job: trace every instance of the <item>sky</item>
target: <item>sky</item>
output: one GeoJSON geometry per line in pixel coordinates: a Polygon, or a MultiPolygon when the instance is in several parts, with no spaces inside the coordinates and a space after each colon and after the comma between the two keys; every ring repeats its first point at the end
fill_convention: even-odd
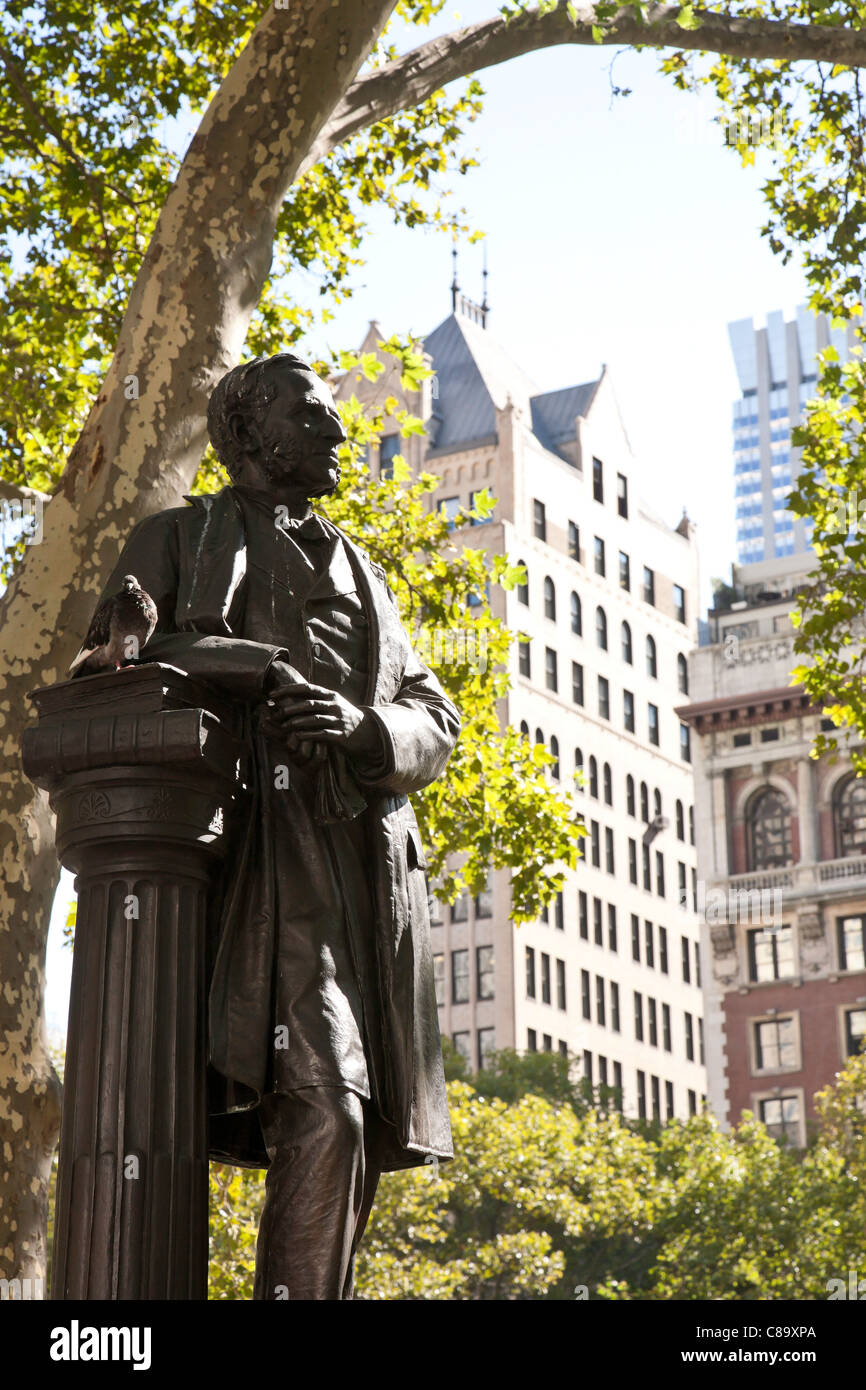
{"type": "MultiPolygon", "coordinates": [[[[450,184],[471,225],[485,232],[489,275],[490,331],[545,392],[597,377],[604,362],[609,368],[647,500],[673,525],[685,509],[697,524],[704,609],[708,605],[711,577],[728,577],[735,551],[730,406],[738,394],[727,334],[727,322],[782,309],[789,316],[806,297],[805,281],[798,264],[782,266],[758,231],[765,217],[760,166],[742,168],[735,152],[724,147],[710,97],[681,94],[658,71],[658,54],[621,51],[614,61],[613,81],[633,94],[611,102],[611,64],[615,49],[572,47],[529,55],[480,74],[486,93],[483,115],[469,128],[466,143],[481,165],[450,184]]],[[[366,264],[354,276],[355,293],[304,346],[313,354],[359,345],[372,318],[386,334],[427,334],[450,313],[451,243],[446,235],[394,227],[388,216],[373,214],[362,252],[366,264]]],[[[72,890],[72,877],[65,873],[56,900],[47,960],[48,1029],[64,1033],[71,954],[59,941],[72,890]]],[[[459,249],[459,279],[464,294],[481,299],[482,242],[459,249]]],[[[435,28],[444,31],[489,18],[497,2],[472,0],[456,11],[447,7],[435,28]]],[[[313,281],[292,287],[315,304],[313,281]]]]}

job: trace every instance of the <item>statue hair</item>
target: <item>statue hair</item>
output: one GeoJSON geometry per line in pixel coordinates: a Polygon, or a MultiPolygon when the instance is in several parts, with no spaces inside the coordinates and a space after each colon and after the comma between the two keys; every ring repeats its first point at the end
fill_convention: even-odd
{"type": "Polygon", "coordinates": [[[215,452],[234,482],[238,474],[243,460],[242,452],[231,431],[229,422],[233,416],[239,414],[249,423],[258,419],[277,393],[277,386],[268,370],[275,365],[315,374],[310,364],[292,353],[282,353],[268,358],[260,356],[238,365],[221,378],[210,397],[207,412],[208,433],[215,452]]]}

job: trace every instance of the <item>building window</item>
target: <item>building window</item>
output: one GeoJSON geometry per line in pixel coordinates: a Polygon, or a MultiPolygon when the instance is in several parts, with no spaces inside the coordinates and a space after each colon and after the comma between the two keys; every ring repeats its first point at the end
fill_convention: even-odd
{"type": "Polygon", "coordinates": [[[603,539],[596,536],[594,539],[594,567],[596,574],[602,577],[606,576],[605,544],[603,539]]]}
{"type": "Polygon", "coordinates": [[[535,954],[534,948],[527,946],[525,950],[526,994],[527,998],[535,999],[536,995],[536,977],[535,954]]]}
{"type": "MultiPolygon", "coordinates": [[[[599,1085],[603,1088],[607,1088],[608,1084],[608,1066],[607,1059],[603,1056],[599,1054],[598,1061],[599,1085]]],[[[605,1096],[604,1102],[605,1108],[609,1103],[605,1096]]]]}
{"type": "Polygon", "coordinates": [[[591,1088],[593,1082],[592,1053],[588,1050],[584,1050],[583,1055],[583,1068],[584,1078],[591,1088]]]}
{"type": "Polygon", "coordinates": [[[681,909],[687,910],[688,906],[687,871],[685,863],[678,861],[678,902],[681,909]]]}
{"type": "Polygon", "coordinates": [[[629,882],[636,885],[638,881],[637,858],[637,846],[636,842],[633,838],[629,838],[628,842],[629,858],[629,882]]]}
{"type": "Polygon", "coordinates": [[[593,756],[590,756],[589,763],[589,794],[591,798],[597,799],[599,794],[598,771],[597,759],[593,756]]]}
{"type": "Polygon", "coordinates": [[[462,892],[451,905],[450,910],[451,923],[459,923],[468,921],[468,906],[469,900],[467,892],[462,892]]]}
{"type": "Polygon", "coordinates": [[[629,555],[621,551],[619,553],[619,580],[620,588],[626,591],[630,591],[630,560],[629,555]]]}
{"type": "Polygon", "coordinates": [[[607,677],[598,676],[598,711],[599,717],[608,720],[610,719],[610,706],[609,683],[607,677]]]}
{"type": "Polygon", "coordinates": [[[862,1008],[845,1010],[845,1037],[846,1055],[850,1056],[860,1053],[863,1049],[863,1044],[866,1037],[866,1009],[862,1008]]]}
{"type": "Polygon", "coordinates": [[[697,988],[701,987],[700,947],[699,941],[694,941],[694,955],[695,981],[697,988]]]}
{"type": "Polygon", "coordinates": [[[619,985],[615,982],[611,982],[610,987],[610,1005],[611,1029],[616,1032],[620,1032],[621,1027],[620,1016],[620,1002],[619,985]]]}
{"type": "Polygon", "coordinates": [[[645,1120],[647,1116],[646,1097],[646,1081],[645,1074],[642,1070],[638,1070],[636,1074],[637,1084],[638,1110],[638,1116],[641,1120],[645,1120]]]}
{"type": "Polygon", "coordinates": [[[468,1062],[471,1062],[471,1056],[470,1035],[469,1031],[459,1031],[453,1033],[452,1038],[454,1047],[458,1054],[468,1062]]]}
{"type": "Polygon", "coordinates": [[[663,1047],[665,1051],[672,1052],[671,1011],[669,1004],[663,1002],[662,1007],[662,1027],[663,1047]]]}
{"type": "Polygon", "coordinates": [[[656,892],[658,896],[665,897],[665,881],[663,852],[657,850],[655,855],[656,867],[656,892]]]}
{"type": "Polygon", "coordinates": [[[658,1047],[657,1005],[654,998],[648,997],[647,1001],[648,1015],[648,1039],[651,1046],[658,1047]]]}
{"type": "Polygon", "coordinates": [[[640,804],[641,820],[648,825],[649,819],[649,804],[647,783],[641,781],[640,788],[640,804]]]}
{"type": "Polygon", "coordinates": [[[579,595],[573,590],[570,597],[570,616],[571,630],[574,635],[582,635],[582,607],[579,595]]]}
{"type": "Polygon", "coordinates": [[[593,819],[590,823],[591,855],[591,860],[593,867],[600,867],[600,846],[599,823],[593,819]]]}
{"type": "Polygon", "coordinates": [[[606,615],[603,608],[599,606],[596,610],[596,634],[597,646],[601,649],[606,651],[608,648],[607,625],[606,615]]]}
{"type": "Polygon", "coordinates": [[[672,1082],[666,1080],[665,1085],[666,1119],[670,1120],[674,1118],[674,1088],[672,1082]]]}
{"type": "Polygon", "coordinates": [[[685,1029],[685,1047],[687,1060],[694,1061],[694,1043],[693,1020],[691,1013],[685,1011],[684,1015],[685,1029]]]}
{"type": "Polygon", "coordinates": [[[631,933],[632,959],[639,963],[641,959],[640,936],[640,925],[638,916],[635,914],[631,914],[631,933]]]}
{"type": "Polygon", "coordinates": [[[690,806],[688,814],[689,820],[689,841],[691,845],[695,846],[695,831],[694,810],[694,806],[690,806]]]}
{"type": "Polygon", "coordinates": [[[853,776],[844,780],[834,798],[834,815],[837,857],[848,857],[866,854],[866,779],[853,776]]]}
{"type": "Polygon", "coordinates": [[[647,675],[653,678],[657,678],[657,649],[655,640],[652,635],[648,635],[645,644],[646,661],[647,675]]]}
{"type": "Polygon", "coordinates": [[[614,856],[614,845],[613,830],[607,826],[605,829],[605,866],[607,874],[615,875],[614,856]]]}
{"type": "Polygon", "coordinates": [[[494,953],[492,945],[476,947],[477,993],[478,1000],[490,1000],[494,998],[494,953]]]}
{"type": "Polygon", "coordinates": [[[617,952],[617,919],[616,906],[613,904],[608,904],[608,947],[613,953],[617,952]]]}
{"type": "Polygon", "coordinates": [[[634,1025],[635,1037],[637,1041],[643,1041],[644,1036],[643,1013],[643,999],[641,993],[635,991],[633,996],[634,1010],[634,1025]]]}
{"type": "Polygon", "coordinates": [[[653,924],[650,920],[645,920],[644,925],[645,955],[645,959],[647,967],[654,968],[655,959],[654,942],[654,933],[653,924]]]}
{"type": "Polygon", "coordinates": [[[541,1002],[545,1004],[551,1004],[551,981],[550,958],[549,954],[542,952],[540,956],[541,968],[541,1002]]]}
{"type": "Polygon", "coordinates": [[[590,977],[589,972],[582,968],[581,973],[581,989],[582,1015],[584,1019],[591,1020],[591,1008],[590,977]]]}
{"type": "Polygon", "coordinates": [[[588,940],[588,898],[586,892],[580,890],[578,894],[579,916],[579,935],[581,939],[588,940]]]}
{"type": "Polygon", "coordinates": [[[635,733],[635,715],[634,696],[631,691],[623,690],[623,711],[624,727],[627,731],[635,733]]]}
{"type": "Polygon", "coordinates": [[[469,953],[467,949],[452,951],[452,1003],[457,1004],[468,1002],[470,997],[469,982],[469,953]]]}
{"type": "Polygon", "coordinates": [[[688,1107],[689,1115],[692,1116],[696,1115],[697,1111],[697,1099],[695,1091],[689,1088],[688,1093],[688,1107]]]}
{"type": "Polygon", "coordinates": [[[606,1020],[606,1012],[605,983],[602,977],[596,976],[596,1021],[600,1026],[605,1026],[606,1020]]]}
{"type": "Polygon", "coordinates": [[[605,804],[613,806],[612,785],[612,772],[609,764],[605,762],[603,766],[603,796],[605,804]]]}
{"type": "Polygon", "coordinates": [[[680,728],[680,747],[681,757],[684,761],[691,762],[690,730],[687,724],[681,723],[680,728]]]}
{"type": "Polygon", "coordinates": [[[800,1107],[798,1097],[794,1096],[768,1098],[760,1101],[760,1117],[771,1137],[778,1140],[784,1140],[793,1145],[798,1145],[800,1134],[800,1107]]]}
{"type": "Polygon", "coordinates": [[[685,936],[681,936],[682,979],[684,983],[691,983],[691,957],[689,940],[685,936]]]}
{"type": "Polygon", "coordinates": [[[677,655],[677,668],[678,688],[680,693],[687,694],[689,689],[688,672],[688,665],[686,656],[681,653],[677,655]]]}
{"type": "Polygon", "coordinates": [[[445,959],[443,953],[436,953],[433,957],[435,997],[438,1006],[443,1006],[445,1001],[445,959]]]}
{"type": "Polygon", "coordinates": [[[673,589],[675,616],[679,622],[686,624],[686,611],[685,592],[682,586],[674,584],[673,589]]]}
{"type": "Polygon", "coordinates": [[[662,817],[662,800],[660,790],[656,787],[653,794],[654,816],[658,818],[662,817]]]}
{"type": "Polygon", "coordinates": [[[676,835],[678,840],[685,842],[685,833],[684,810],[682,802],[677,800],[675,806],[675,813],[676,835]]]}
{"type": "Polygon", "coordinates": [[[593,903],[594,929],[594,942],[601,947],[603,944],[603,924],[602,920],[603,910],[602,900],[594,896],[593,903]]]}
{"type": "Polygon", "coordinates": [[[621,652],[623,661],[628,664],[633,664],[633,652],[631,628],[627,621],[623,621],[621,628],[621,652]]]}
{"type": "Polygon", "coordinates": [[[554,760],[549,766],[551,776],[555,781],[560,779],[559,745],[556,736],[551,736],[550,745],[550,752],[554,760]]]}
{"type": "Polygon", "coordinates": [[[556,930],[564,930],[564,900],[562,891],[557,891],[554,902],[554,917],[556,930]]]}
{"type": "Polygon", "coordinates": [[[642,843],[642,883],[644,891],[651,892],[651,877],[650,850],[648,845],[642,843]]]}
{"type": "Polygon", "coordinates": [[[531,660],[530,656],[531,640],[527,634],[518,634],[518,658],[519,674],[528,678],[531,676],[531,660]]]}
{"type": "Polygon", "coordinates": [[[660,739],[659,728],[659,715],[657,706],[649,702],[648,707],[648,730],[650,743],[655,746],[659,746],[660,739]]]}
{"type": "Polygon", "coordinates": [[[563,1040],[559,1040],[558,1045],[558,1050],[560,1055],[564,1057],[568,1057],[568,1049],[567,1042],[563,1040]]]}
{"type": "Polygon", "coordinates": [[[454,529],[456,522],[456,517],[460,507],[460,497],[450,497],[441,500],[439,509],[446,519],[448,528],[450,530],[454,529]]]}
{"type": "Polygon", "coordinates": [[[652,1075],[651,1080],[652,1114],[653,1121],[659,1121],[661,1117],[660,1094],[660,1080],[658,1076],[652,1075]]]}
{"type": "Polygon", "coordinates": [[[536,1030],[531,1028],[527,1030],[527,1048],[529,1052],[537,1052],[537,1034],[536,1030]]]}
{"type": "Polygon", "coordinates": [[[602,461],[594,457],[593,460],[593,497],[596,502],[603,503],[604,499],[603,472],[603,466],[602,461]]]}
{"type": "Polygon", "coordinates": [[[841,919],[837,919],[837,925],[839,952],[839,966],[841,970],[863,970],[866,966],[866,918],[859,916],[841,919]]]}
{"type": "Polygon", "coordinates": [[[746,817],[749,852],[749,867],[752,872],[788,865],[792,862],[792,841],[790,807],[786,797],[774,788],[765,788],[757,793],[750,802],[746,817]]]}
{"type": "Polygon", "coordinates": [[[798,1065],[796,1028],[794,1019],[789,1017],[756,1022],[754,1027],[755,1065],[757,1071],[775,1071],[795,1069],[798,1065]]]}
{"type": "Polygon", "coordinates": [[[493,895],[489,875],[481,892],[476,895],[474,902],[476,919],[484,919],[492,917],[493,913],[493,895]]]}
{"type": "Polygon", "coordinates": [[[644,565],[643,570],[642,597],[647,604],[655,605],[654,571],[650,568],[644,565]]]}
{"type": "Polygon", "coordinates": [[[577,790],[581,792],[584,790],[583,779],[583,770],[584,764],[582,751],[579,747],[574,749],[574,760],[575,764],[574,777],[577,790]]]}
{"type": "MultiPolygon", "coordinates": [[[[382,436],[380,443],[380,459],[379,476],[384,479],[392,479],[394,475],[394,458],[400,454],[400,437],[396,432],[382,436]]],[[[459,499],[448,499],[457,501],[459,499]]]]}
{"type": "Polygon", "coordinates": [[[634,817],[636,813],[635,806],[635,785],[633,777],[629,774],[626,780],[627,814],[634,817]]]}
{"type": "Polygon", "coordinates": [[[668,938],[667,929],[663,926],[659,926],[659,968],[662,973],[667,974],[669,969],[668,954],[668,938]]]}
{"type": "Polygon", "coordinates": [[[557,661],[557,654],[553,649],[545,648],[545,679],[546,687],[550,690],[556,692],[558,688],[557,661]]]}
{"type": "Polygon", "coordinates": [[[583,707],[584,701],[584,681],[583,668],[581,664],[573,661],[571,665],[572,675],[572,698],[574,703],[583,707]]]}
{"type": "Polygon", "coordinates": [[[556,621],[556,607],[555,588],[553,582],[549,577],[545,577],[543,584],[544,606],[545,617],[552,621],[556,621]]]}
{"type": "Polygon", "coordinates": [[[534,533],[535,537],[544,541],[546,540],[546,516],[544,503],[534,498],[533,503],[533,519],[534,533]]]}
{"type": "Polygon", "coordinates": [[[794,974],[794,961],[793,932],[791,926],[783,926],[778,928],[764,928],[750,929],[747,934],[748,940],[749,977],[752,982],[764,982],[789,977],[794,974]]]}
{"type": "Polygon", "coordinates": [[[477,1035],[478,1059],[478,1069],[483,1071],[487,1058],[494,1049],[495,1041],[495,1031],[493,1027],[479,1028],[477,1035]]]}
{"type": "Polygon", "coordinates": [[[556,966],[557,1007],[561,1010],[566,1010],[566,966],[563,960],[557,958],[556,966]]]}
{"type": "Polygon", "coordinates": [[[568,549],[569,557],[578,562],[580,561],[580,548],[579,527],[572,521],[568,521],[568,549]]]}
{"type": "Polygon", "coordinates": [[[620,473],[617,473],[617,505],[618,515],[626,519],[628,518],[628,486],[626,477],[620,473]]]}
{"type": "Polygon", "coordinates": [[[519,603],[529,606],[529,593],[528,574],[523,560],[518,560],[517,566],[523,569],[526,574],[526,580],[517,584],[517,598],[519,603]]]}

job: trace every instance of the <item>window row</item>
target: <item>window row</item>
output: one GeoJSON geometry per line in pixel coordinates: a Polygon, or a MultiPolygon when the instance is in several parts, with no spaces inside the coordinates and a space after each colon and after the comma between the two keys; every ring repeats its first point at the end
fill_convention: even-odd
{"type": "MultiPolygon", "coordinates": [[[[793,1014],[755,1020],[750,1023],[750,1071],[753,1076],[788,1071],[799,1071],[803,1067],[799,1015],[793,1014]]],[[[866,1041],[866,1007],[858,1004],[851,1007],[843,1007],[839,1010],[840,1024],[839,1048],[842,1062],[861,1052],[866,1041]]]]}
{"type": "Polygon", "coordinates": [[[525,950],[525,973],[526,997],[533,1000],[539,998],[542,1004],[553,1004],[552,989],[555,978],[556,1002],[556,1007],[563,1011],[567,1009],[566,992],[566,965],[564,960],[558,959],[554,961],[555,977],[551,969],[552,962],[550,954],[543,952],[536,952],[535,948],[527,946],[525,950]],[[537,975],[536,967],[537,957],[539,970],[537,975]]]}
{"type": "MultiPolygon", "coordinates": [[[[470,953],[468,949],[458,949],[451,952],[450,993],[451,1004],[470,1003],[470,953]]],[[[494,949],[492,945],[478,946],[475,951],[476,991],[476,1000],[492,1000],[494,996],[494,949]]],[[[445,1002],[446,980],[446,964],[445,953],[436,953],[433,957],[436,1004],[442,1007],[445,1002]]]]}
{"type": "MultiPolygon", "coordinates": [[[[748,802],[745,815],[748,862],[749,872],[788,866],[793,863],[792,804],[788,796],[777,787],[767,786],[756,791],[748,802]]],[[[866,780],[852,775],[841,780],[834,793],[832,806],[835,849],[837,859],[866,855],[866,780]]]]}
{"type": "MultiPolygon", "coordinates": [[[[429,896],[431,925],[440,925],[444,919],[443,914],[447,907],[451,923],[463,923],[469,920],[470,895],[464,890],[450,906],[443,904],[434,896],[429,896]]],[[[474,904],[474,920],[490,919],[493,915],[493,895],[489,877],[485,888],[471,899],[474,904]]]]}
{"type": "MultiPolygon", "coordinates": [[[[669,1120],[673,1118],[675,1113],[674,1100],[674,1084],[665,1080],[665,1116],[661,1112],[661,1079],[657,1076],[650,1074],[649,1095],[647,1089],[647,1078],[644,1071],[636,1070],[637,1092],[637,1105],[638,1119],[660,1121],[664,1118],[669,1120]]],[[[687,1089],[688,1115],[693,1117],[698,1111],[698,1094],[692,1089],[687,1089]]],[[[701,1096],[702,1107],[706,1105],[706,1096],[701,1096]]]]}
{"type": "MultiPolygon", "coordinates": [[[[793,929],[791,925],[748,928],[746,935],[749,980],[758,983],[792,977],[797,974],[793,929]]],[[[857,971],[866,969],[866,916],[858,915],[836,919],[836,945],[839,971],[857,971]]]]}
{"type": "MultiPolygon", "coordinates": [[[[484,1068],[487,1057],[495,1048],[495,1029],[490,1027],[476,1029],[476,1052],[473,1064],[480,1070],[484,1068]]],[[[456,1051],[472,1066],[473,1062],[470,1030],[460,1030],[452,1033],[452,1042],[456,1051]]]]}

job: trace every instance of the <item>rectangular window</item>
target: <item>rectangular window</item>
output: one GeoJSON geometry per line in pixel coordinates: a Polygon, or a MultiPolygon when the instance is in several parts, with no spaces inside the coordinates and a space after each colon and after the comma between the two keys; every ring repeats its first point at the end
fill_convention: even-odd
{"type": "MultiPolygon", "coordinates": [[[[400,436],[396,432],[381,436],[380,445],[380,461],[379,474],[382,479],[392,479],[394,474],[394,458],[400,454],[400,436]]],[[[459,504],[459,499],[448,499],[459,504]]]]}
{"type": "Polygon", "coordinates": [[[480,893],[476,894],[474,901],[475,913],[475,919],[488,919],[492,917],[493,913],[493,896],[489,876],[488,877],[484,887],[480,893]]]}
{"type": "Polygon", "coordinates": [[[468,917],[469,899],[468,895],[464,890],[455,900],[450,907],[451,923],[460,923],[468,921],[468,917]]]}
{"type": "Polygon", "coordinates": [[[794,974],[793,934],[791,926],[784,926],[777,928],[766,928],[750,929],[747,934],[748,942],[749,973],[751,982],[760,982],[789,977],[794,974]]]}
{"type": "Polygon", "coordinates": [[[652,1110],[652,1117],[654,1121],[659,1121],[661,1117],[660,1096],[660,1080],[658,1076],[652,1075],[651,1080],[652,1110]]]}
{"type": "Polygon", "coordinates": [[[590,824],[591,854],[591,862],[594,867],[600,867],[600,843],[599,822],[592,820],[590,824]]]}
{"type": "Polygon", "coordinates": [[[697,1099],[695,1091],[689,1088],[688,1093],[688,1105],[689,1115],[692,1116],[696,1115],[697,1111],[697,1099]]]}
{"type": "Polygon", "coordinates": [[[602,461],[594,457],[593,460],[593,497],[596,502],[604,503],[603,469],[602,461]]]}
{"type": "Polygon", "coordinates": [[[651,879],[650,850],[648,844],[642,844],[642,878],[644,891],[651,892],[651,879]]]}
{"type": "Polygon", "coordinates": [[[694,1043],[693,1020],[691,1013],[685,1011],[684,1015],[685,1031],[685,1047],[687,1060],[694,1061],[694,1043]]]}
{"type": "Polygon", "coordinates": [[[690,944],[686,936],[681,936],[681,944],[682,978],[684,983],[691,983],[691,965],[690,944]]]}
{"type": "Polygon", "coordinates": [[[839,962],[841,970],[863,970],[866,966],[866,917],[858,916],[837,919],[837,926],[839,950],[839,962]]]}
{"type": "Polygon", "coordinates": [[[664,862],[663,853],[657,850],[655,854],[656,868],[656,892],[659,897],[665,897],[665,883],[664,862]]]}
{"type": "Polygon", "coordinates": [[[645,946],[645,958],[647,967],[653,968],[655,963],[654,942],[654,931],[652,921],[645,920],[644,924],[645,946]]]}
{"type": "Polygon", "coordinates": [[[471,1062],[471,1036],[469,1031],[453,1032],[452,1039],[454,1047],[458,1054],[464,1058],[467,1062],[471,1062]]]}
{"type": "Polygon", "coordinates": [[[494,998],[494,951],[492,945],[476,947],[477,994],[478,1000],[488,1000],[494,998]]]}
{"type": "Polygon", "coordinates": [[[433,957],[435,995],[437,1006],[443,1006],[445,1001],[445,959],[443,953],[436,953],[433,957]]]}
{"type": "Polygon", "coordinates": [[[557,653],[549,647],[545,649],[545,680],[546,688],[554,692],[558,691],[557,657],[557,653]]]}
{"type": "Polygon", "coordinates": [[[573,661],[571,665],[572,675],[572,698],[574,703],[581,706],[584,706],[584,676],[582,664],[573,661]]]}
{"type": "Polygon", "coordinates": [[[604,1027],[606,1020],[605,982],[602,977],[596,976],[595,982],[596,986],[596,1022],[604,1027]]]}
{"type": "Polygon", "coordinates": [[[697,1020],[699,1047],[699,1062],[703,1065],[705,1061],[704,1034],[703,1020],[700,1016],[697,1020]]]}
{"type": "Polygon", "coordinates": [[[611,1026],[612,1030],[618,1033],[621,1027],[620,1018],[620,1000],[619,985],[615,982],[611,982],[610,987],[610,1004],[611,1026]]]}
{"type": "Polygon", "coordinates": [[[534,533],[535,537],[544,541],[546,540],[546,515],[544,503],[534,498],[533,503],[533,517],[534,533]]]}
{"type": "Polygon", "coordinates": [[[623,690],[623,710],[624,726],[627,731],[635,733],[635,711],[634,696],[631,691],[623,690]]]}
{"type": "Polygon", "coordinates": [[[593,1083],[593,1076],[592,1055],[589,1050],[584,1050],[583,1055],[583,1072],[584,1078],[591,1087],[593,1083]]]}
{"type": "Polygon", "coordinates": [[[647,1119],[646,1091],[646,1081],[645,1074],[641,1069],[636,1072],[637,1082],[638,1112],[638,1117],[643,1120],[647,1119]]]}
{"type": "MultiPolygon", "coordinates": [[[[455,529],[456,521],[456,517],[460,507],[460,497],[450,497],[441,500],[439,510],[445,516],[449,530],[455,529]]],[[[391,474],[386,476],[393,475],[393,463],[391,469],[391,474]]]]}
{"type": "Polygon", "coordinates": [[[615,904],[608,904],[608,947],[613,953],[617,952],[617,913],[615,904]]]}
{"type": "Polygon", "coordinates": [[[797,1064],[797,1051],[795,1022],[793,1017],[757,1022],[754,1027],[755,1061],[757,1071],[775,1071],[795,1068],[797,1064]]]}
{"type": "Polygon", "coordinates": [[[607,874],[615,875],[614,846],[613,830],[607,826],[605,829],[605,865],[607,874]]]}
{"type": "Polygon", "coordinates": [[[550,958],[549,954],[542,952],[540,956],[541,968],[541,1000],[543,1004],[551,1004],[551,981],[550,958]]]}
{"type": "Polygon", "coordinates": [[[665,1085],[666,1120],[674,1119],[674,1090],[672,1082],[666,1080],[665,1085]]]}
{"type": "Polygon", "coordinates": [[[619,580],[620,588],[626,591],[630,591],[630,560],[629,555],[621,551],[619,553],[619,580]]]}
{"type": "Polygon", "coordinates": [[[579,934],[581,939],[588,940],[588,900],[586,892],[581,890],[578,894],[579,912],[579,934]]]}
{"type": "Polygon", "coordinates": [[[634,1007],[634,1028],[636,1040],[643,1041],[644,1036],[643,1015],[643,999],[641,993],[635,991],[633,999],[634,1007]]]}
{"type": "Polygon", "coordinates": [[[667,929],[660,925],[658,930],[659,940],[659,968],[662,973],[668,974],[668,938],[667,929]]]}
{"type": "Polygon", "coordinates": [[[654,704],[648,702],[648,726],[649,740],[652,745],[659,746],[660,741],[659,724],[659,716],[658,707],[654,704]]]}
{"type": "Polygon", "coordinates": [[[604,540],[597,536],[594,539],[594,567],[596,574],[604,578],[606,574],[605,545],[604,540]]]}
{"type": "Polygon", "coordinates": [[[562,891],[558,891],[556,895],[554,904],[555,924],[556,929],[560,930],[564,930],[564,903],[562,891]]]}
{"type": "Polygon", "coordinates": [[[590,973],[582,968],[581,973],[581,995],[582,1017],[587,1020],[591,1019],[590,973]]]}
{"type": "Polygon", "coordinates": [[[678,862],[678,902],[681,909],[688,910],[688,894],[686,865],[682,862],[678,862]]]}
{"type": "Polygon", "coordinates": [[[680,728],[680,747],[681,757],[684,761],[691,762],[690,730],[688,725],[681,723],[680,728]]]}
{"type": "Polygon", "coordinates": [[[493,1027],[479,1028],[477,1035],[478,1059],[478,1069],[483,1070],[486,1062],[490,1054],[494,1049],[495,1039],[495,1031],[493,1027]]]}
{"type": "Polygon", "coordinates": [[[760,1117],[771,1137],[778,1140],[785,1140],[792,1145],[798,1145],[800,1137],[800,1108],[798,1096],[768,1098],[760,1102],[760,1117]]]}
{"type": "Polygon", "coordinates": [[[856,1008],[845,1011],[845,1041],[847,1057],[861,1052],[866,1034],[866,1008],[856,1008]]]}
{"type": "MultiPolygon", "coordinates": [[[[598,1061],[598,1066],[599,1082],[600,1086],[606,1088],[608,1085],[608,1066],[607,1059],[603,1056],[599,1054],[598,1061]]],[[[607,1099],[604,1104],[607,1105],[607,1099]]]]}
{"type": "Polygon", "coordinates": [[[662,1025],[663,1047],[667,1052],[672,1052],[671,1008],[668,1004],[662,1003],[662,1025]]]}
{"type": "Polygon", "coordinates": [[[467,949],[452,951],[452,1003],[456,1004],[469,1002],[470,994],[469,967],[469,953],[467,949]]]}
{"type": "Polygon", "coordinates": [[[534,948],[527,946],[525,950],[526,996],[533,999],[536,997],[536,983],[535,952],[534,948]]]}
{"type": "Polygon", "coordinates": [[[536,1030],[531,1028],[527,1030],[527,1050],[530,1052],[537,1052],[537,1034],[536,1030]]]}
{"type": "Polygon", "coordinates": [[[613,1064],[613,1081],[614,1087],[617,1092],[616,1101],[616,1108],[621,1114],[624,1107],[624,1100],[622,1086],[622,1068],[621,1063],[615,1061],[613,1064]]]}
{"type": "Polygon", "coordinates": [[[701,976],[700,953],[700,944],[697,940],[694,944],[694,960],[695,982],[697,987],[701,988],[701,976]]]}
{"type": "Polygon", "coordinates": [[[557,1007],[561,1010],[566,1010],[566,966],[563,960],[557,958],[556,966],[557,1007]]]}
{"type": "Polygon", "coordinates": [[[635,885],[638,883],[637,854],[637,846],[636,842],[633,838],[629,838],[628,842],[629,858],[629,882],[635,885]]]}
{"type": "Polygon", "coordinates": [[[644,566],[643,571],[642,595],[645,602],[654,606],[655,602],[654,572],[651,568],[644,566]]]}
{"type": "Polygon", "coordinates": [[[685,592],[682,586],[674,584],[673,589],[675,615],[678,621],[684,624],[686,623],[686,609],[685,592]]]}
{"type": "Polygon", "coordinates": [[[518,662],[519,674],[528,678],[531,676],[531,639],[525,634],[518,634],[518,662]]]}
{"type": "Polygon", "coordinates": [[[610,720],[610,704],[609,683],[607,678],[600,676],[598,678],[598,713],[600,717],[606,720],[610,720]]]}
{"type": "Polygon", "coordinates": [[[568,521],[568,548],[569,556],[572,560],[580,562],[580,548],[579,527],[572,521],[568,521]]]}
{"type": "Polygon", "coordinates": [[[628,518],[628,485],[626,477],[620,473],[617,473],[617,505],[618,515],[626,519],[628,518]]]}
{"type": "Polygon", "coordinates": [[[638,916],[632,913],[631,918],[631,933],[632,959],[639,963],[641,959],[640,936],[640,925],[638,916]]]}
{"type": "MultiPolygon", "coordinates": [[[[470,522],[470,525],[475,526],[486,524],[494,519],[492,511],[487,517],[473,517],[470,522]]],[[[476,506],[476,499],[480,497],[482,490],[469,491],[470,510],[474,510],[476,506]]]]}
{"type": "Polygon", "coordinates": [[[598,898],[593,898],[593,905],[594,933],[594,943],[600,946],[603,945],[603,926],[602,922],[603,910],[603,906],[602,901],[598,898]]]}
{"type": "Polygon", "coordinates": [[[547,1034],[543,1034],[542,1044],[543,1046],[543,1050],[548,1053],[552,1052],[552,1036],[547,1034]]]}
{"type": "Polygon", "coordinates": [[[563,1040],[559,1040],[558,1045],[558,1050],[560,1055],[564,1057],[568,1057],[568,1049],[567,1042],[563,1040]]]}
{"type": "Polygon", "coordinates": [[[649,1042],[651,1046],[658,1046],[657,1004],[654,998],[648,997],[647,1001],[649,1042]]]}

